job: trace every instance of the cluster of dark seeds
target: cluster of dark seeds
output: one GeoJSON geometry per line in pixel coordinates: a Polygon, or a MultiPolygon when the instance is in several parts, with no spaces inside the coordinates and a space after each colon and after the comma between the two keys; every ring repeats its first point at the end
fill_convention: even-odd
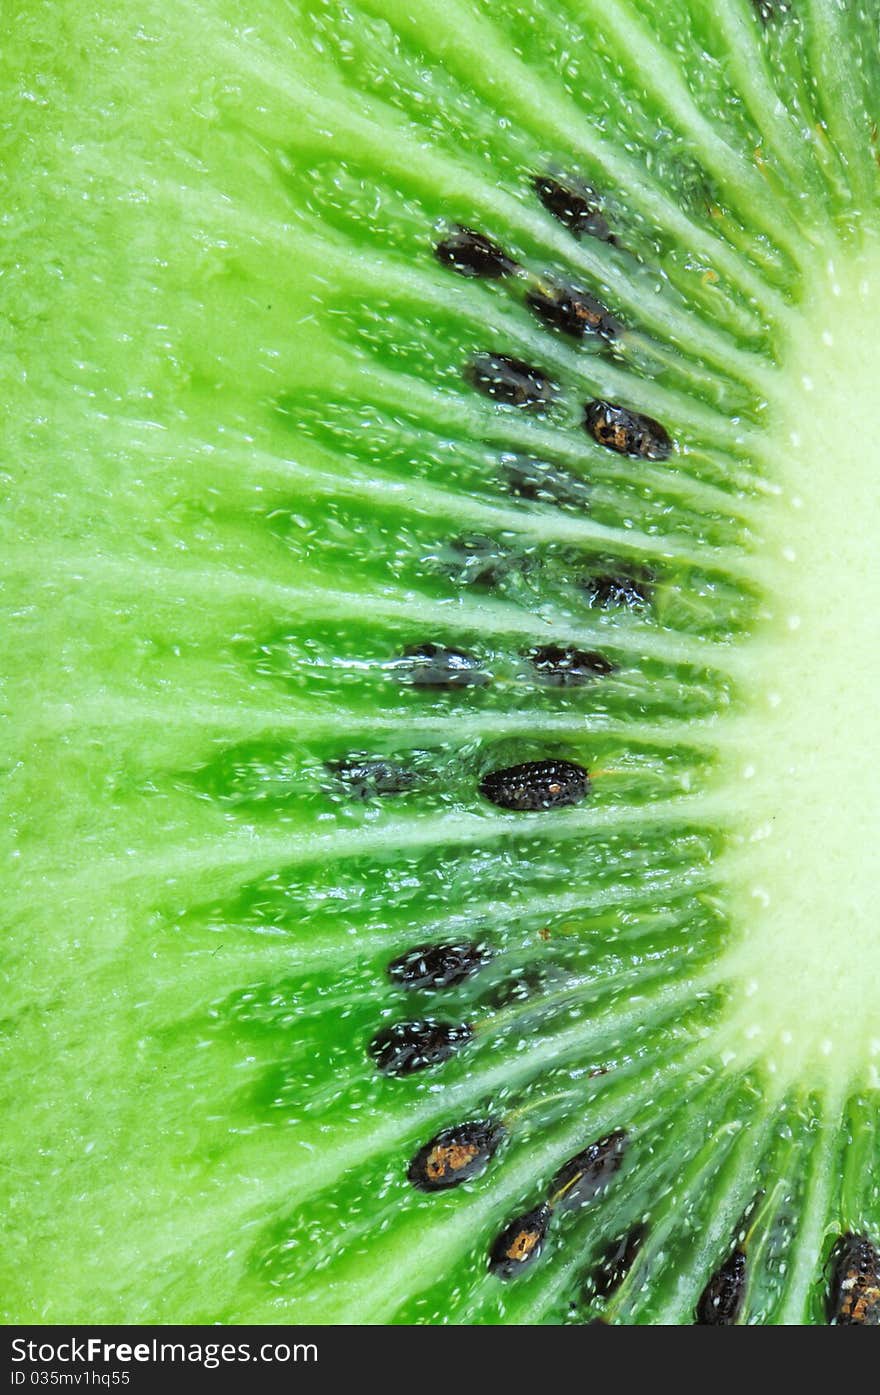
{"type": "MultiPolygon", "coordinates": [[[[443,690],[487,685],[491,677],[477,657],[458,649],[428,643],[408,647],[398,665],[404,682],[416,687],[443,690]]],[[[604,654],[571,646],[550,643],[531,647],[524,655],[541,678],[551,686],[566,687],[578,686],[613,673],[616,667],[604,654]]],[[[395,762],[381,759],[352,758],[328,764],[327,768],[356,791],[362,785],[369,786],[373,793],[398,793],[418,782],[416,774],[395,762]]],[[[603,574],[589,578],[583,584],[590,606],[636,608],[647,604],[651,597],[651,584],[646,574],[639,576],[603,574]]]]}
{"type": "MultiPolygon", "coordinates": [[[[430,1018],[397,1022],[381,1029],[372,1038],[369,1049],[379,1070],[388,1076],[404,1076],[443,1063],[472,1039],[475,1030],[469,1023],[449,1023],[430,1018]]],[[[418,945],[391,961],[386,970],[393,984],[408,991],[440,991],[456,986],[478,972],[493,956],[489,947],[468,941],[448,944],[418,945]]]]}
{"type": "Polygon", "coordinates": [[[610,342],[618,337],[622,327],[599,301],[586,290],[548,275],[538,278],[531,277],[492,239],[481,232],[459,225],[435,246],[435,255],[441,263],[463,277],[497,280],[517,273],[530,284],[525,297],[526,306],[544,322],[579,340],[591,334],[610,342]]]}
{"type": "MultiPolygon", "coordinates": [[[[619,338],[621,327],[603,304],[587,291],[552,277],[532,278],[495,241],[483,233],[459,224],[434,247],[437,260],[461,276],[498,280],[513,276],[527,280],[526,303],[542,322],[580,340],[589,334],[607,342],[619,338]]],[[[552,1179],[545,1201],[509,1222],[489,1249],[489,1270],[506,1280],[522,1272],[539,1257],[554,1213],[587,1205],[604,1190],[622,1164],[628,1136],[617,1130],[592,1143],[565,1163],[552,1179]]],[[[412,1186],[427,1193],[448,1189],[479,1176],[492,1160],[505,1135],[504,1124],[492,1118],[464,1122],[441,1130],[419,1149],[408,1164],[407,1177],[412,1186]]],[[[533,812],[563,808],[581,802],[590,792],[589,771],[574,761],[547,758],[488,771],[479,783],[480,794],[489,802],[508,811],[533,812]]],[[[386,1025],[373,1036],[369,1050],[380,1072],[402,1077],[444,1062],[475,1036],[471,1024],[427,1018],[386,1025]]],[[[466,377],[477,390],[498,404],[542,412],[553,405],[559,390],[545,370],[503,353],[476,353],[467,367],[466,377]]],[[[454,987],[478,971],[491,956],[486,947],[470,942],[415,946],[388,964],[392,983],[406,990],[435,991],[454,987]]],[[[665,459],[673,443],[660,423],[620,405],[596,399],[585,406],[584,425],[598,443],[620,453],[651,460],[665,459]]],[[[403,656],[404,680],[417,687],[449,690],[486,684],[490,678],[476,657],[461,650],[430,642],[407,647],[403,656]]],[[[611,243],[614,238],[592,191],[547,175],[536,178],[533,185],[544,207],[575,236],[592,236],[611,243]]],[[[508,485],[520,498],[584,506],[589,492],[582,480],[546,463],[516,456],[506,462],[508,485]]],[[[573,686],[611,673],[614,666],[600,653],[552,644],[533,647],[526,656],[539,676],[558,686],[573,686]]],[[[391,761],[351,760],[337,763],[334,772],[356,792],[395,793],[411,787],[411,772],[391,761]]],[[[593,605],[634,607],[648,601],[648,582],[625,576],[593,576],[587,587],[593,605]]],[[[610,1292],[628,1269],[643,1237],[640,1229],[631,1233],[604,1259],[595,1283],[596,1292],[610,1292]]],[[[470,580],[494,584],[498,560],[493,551],[464,541],[460,548],[470,580]]]]}
{"type": "MultiPolygon", "coordinates": [[[[445,1062],[473,1037],[474,1029],[469,1023],[451,1023],[430,1018],[397,1022],[379,1030],[370,1041],[369,1050],[379,1070],[388,1076],[405,1076],[445,1062]]],[[[456,986],[478,972],[493,956],[488,946],[469,941],[429,945],[417,945],[391,961],[386,971],[393,985],[408,991],[440,991],[456,986]]]]}
{"type": "Polygon", "coordinates": [[[735,1325],[741,1312],[745,1296],[747,1277],[747,1260],[744,1251],[736,1247],[728,1258],[710,1278],[703,1291],[696,1307],[695,1325],[735,1325]]]}
{"type": "Polygon", "coordinates": [[[833,1325],[853,1325],[880,1326],[880,1248],[864,1235],[847,1233],[838,1240],[830,1256],[831,1278],[827,1303],[827,1321],[833,1325]]]}
{"type": "MultiPolygon", "coordinates": [[[[829,1325],[880,1326],[880,1248],[865,1235],[846,1233],[838,1239],[832,1250],[828,1264],[831,1272],[826,1301],[826,1314],[829,1325]]],[[[744,1249],[737,1245],[709,1279],[696,1305],[694,1320],[696,1325],[736,1325],[742,1314],[748,1286],[748,1260],[744,1249]]],[[[607,1250],[590,1280],[589,1288],[593,1296],[609,1297],[626,1278],[645,1238],[646,1228],[640,1223],[607,1250]]]]}
{"type": "MultiPolygon", "coordinates": [[[[589,795],[591,788],[589,772],[576,762],[561,758],[526,762],[491,770],[484,775],[478,787],[483,798],[497,807],[514,812],[540,812],[576,805],[589,795]]],[[[419,774],[395,762],[378,759],[328,762],[327,766],[353,798],[365,801],[409,792],[419,784],[419,774]]],[[[578,684],[612,669],[601,656],[579,651],[562,651],[536,659],[535,665],[549,681],[561,686],[578,684]]],[[[449,955],[451,963],[457,955],[464,965],[468,955],[479,952],[474,945],[419,947],[411,953],[413,965],[426,954],[434,964],[441,953],[449,955]]],[[[391,966],[392,977],[399,975],[403,987],[406,968],[402,959],[391,966]]],[[[448,983],[456,982],[481,965],[479,961],[448,983]]]]}
{"type": "MultiPolygon", "coordinates": [[[[628,1143],[627,1134],[618,1130],[594,1142],[563,1164],[552,1180],[545,1200],[508,1223],[494,1241],[487,1257],[490,1272],[503,1280],[521,1274],[540,1257],[554,1213],[586,1206],[603,1191],[620,1168],[628,1143]]],[[[503,1123],[492,1118],[468,1121],[441,1130],[417,1151],[406,1170],[410,1185],[424,1192],[447,1190],[479,1176],[490,1163],[507,1133],[503,1123]]],[[[589,773],[575,762],[551,759],[524,763],[488,772],[478,786],[485,800],[505,810],[536,812],[579,803],[590,791],[589,773]]],[[[830,1325],[880,1325],[880,1250],[868,1237],[848,1232],[837,1241],[830,1258],[831,1274],[826,1307],[830,1325]]],[[[474,1037],[472,1025],[425,1019],[393,1023],[375,1034],[369,1048],[380,1072],[401,1077],[443,1062],[474,1037]]],[[[623,455],[648,460],[666,460],[674,446],[667,430],[654,418],[601,398],[584,405],[584,427],[599,445],[623,455]]],[[[389,978],[401,988],[428,991],[454,987],[478,971],[492,955],[483,945],[464,943],[416,946],[388,964],[389,978]]],[[[552,405],[558,390],[545,371],[503,353],[480,353],[468,365],[467,375],[475,388],[498,403],[542,411],[552,405]]],[[[547,277],[528,288],[526,303],[543,322],[579,339],[590,333],[610,342],[622,329],[599,301],[582,289],[547,277]]],[[[525,272],[492,238],[460,225],[434,248],[439,261],[462,276],[498,279],[525,272]]],[[[450,689],[484,684],[490,680],[477,659],[464,651],[427,642],[407,648],[408,680],[415,686],[450,689]]],[[[545,208],[575,235],[615,241],[591,190],[541,175],[533,185],[545,208]]],[[[709,1279],[694,1310],[696,1325],[735,1325],[747,1294],[748,1265],[745,1250],[737,1246],[709,1279]]],[[[509,488],[523,498],[557,503],[585,503],[588,491],[582,481],[544,462],[513,456],[506,464],[509,488]]],[[[580,683],[613,672],[613,665],[600,653],[544,644],[526,655],[539,675],[560,687],[580,683]]],[[[390,760],[350,759],[329,766],[357,797],[401,793],[415,784],[415,773],[390,760]]],[[[608,1248],[591,1279],[592,1294],[607,1298],[624,1281],[644,1240],[645,1228],[639,1224],[608,1248]]],[[[607,573],[590,578],[585,585],[592,605],[638,609],[651,599],[651,578],[607,573]]],[[[772,0],[752,0],[764,24],[781,8],[772,0]]],[[[483,580],[483,555],[478,547],[464,548],[478,578],[483,580]]],[[[494,558],[486,582],[495,581],[494,558]]]]}
{"type": "MultiPolygon", "coordinates": [[[[434,248],[439,261],[462,276],[498,279],[515,274],[528,283],[525,304],[545,324],[579,340],[589,336],[611,345],[620,338],[623,326],[590,291],[551,275],[531,276],[488,235],[458,224],[434,248]]],[[[559,389],[544,369],[500,352],[477,353],[467,366],[466,377],[477,390],[494,401],[525,410],[544,411],[553,405],[559,389]]],[[[651,417],[618,403],[596,398],[584,405],[584,427],[599,445],[623,455],[653,461],[666,460],[673,448],[673,441],[663,425],[651,417]]],[[[577,237],[588,235],[610,242],[614,240],[593,191],[573,180],[564,182],[549,174],[534,179],[533,187],[547,211],[577,237]]]]}
{"type": "Polygon", "coordinates": [[[559,1210],[572,1209],[586,1205],[602,1191],[620,1167],[627,1145],[627,1135],[621,1131],[616,1131],[590,1145],[563,1165],[552,1180],[545,1202],[510,1221],[489,1249],[489,1271],[498,1278],[507,1279],[517,1276],[537,1260],[542,1251],[553,1215],[559,1210]]]}
{"type": "MultiPolygon", "coordinates": [[[[490,772],[479,785],[482,795],[500,807],[520,811],[549,809],[577,803],[590,790],[588,772],[573,762],[557,760],[533,762],[490,772]]],[[[381,1073],[391,1076],[405,1076],[445,1062],[474,1036],[474,1029],[469,1023],[453,1023],[426,1019],[397,1022],[381,1029],[373,1036],[368,1049],[381,1073]]],[[[389,963],[388,975],[394,984],[408,990],[433,991],[455,986],[480,970],[492,957],[490,948],[470,942],[416,946],[389,963]]]]}

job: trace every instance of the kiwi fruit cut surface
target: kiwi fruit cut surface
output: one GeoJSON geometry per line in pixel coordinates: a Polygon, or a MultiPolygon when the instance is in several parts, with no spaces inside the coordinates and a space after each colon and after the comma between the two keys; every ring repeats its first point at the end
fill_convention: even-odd
{"type": "Polygon", "coordinates": [[[200,0],[193,4],[12,0],[2,22],[4,474],[4,948],[1,1315],[6,1322],[477,1324],[880,1324],[880,943],[876,923],[880,797],[877,349],[880,278],[877,7],[858,0],[579,0],[200,0]]]}

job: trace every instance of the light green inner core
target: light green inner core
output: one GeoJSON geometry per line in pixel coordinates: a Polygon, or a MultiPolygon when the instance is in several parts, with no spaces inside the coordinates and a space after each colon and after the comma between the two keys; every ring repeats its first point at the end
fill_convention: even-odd
{"type": "Polygon", "coordinates": [[[781,389],[775,462],[781,493],[769,506],[777,525],[762,549],[768,563],[765,629],[752,651],[748,686],[754,694],[753,715],[740,726],[728,773],[746,804],[746,831],[732,857],[729,881],[744,934],[731,967],[740,986],[733,1013],[745,1050],[760,1053],[784,1075],[825,1063],[832,1073],[857,1074],[880,1055],[880,933],[877,922],[880,730],[880,603],[877,379],[880,366],[876,329],[880,312],[880,253],[873,247],[858,256],[839,252],[817,269],[781,389]]]}

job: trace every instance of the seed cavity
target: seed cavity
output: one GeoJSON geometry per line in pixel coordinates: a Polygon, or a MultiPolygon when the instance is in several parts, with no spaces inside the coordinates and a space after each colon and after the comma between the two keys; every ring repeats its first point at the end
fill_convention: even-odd
{"type": "Polygon", "coordinates": [[[476,389],[494,401],[522,409],[543,411],[552,404],[556,396],[556,386],[543,371],[520,360],[506,355],[486,353],[479,353],[469,364],[466,375],[476,389]]]}
{"type": "Polygon", "coordinates": [[[479,971],[493,957],[489,947],[471,942],[416,946],[391,962],[387,971],[392,982],[406,990],[420,990],[445,989],[461,983],[479,971]]]}
{"type": "Polygon", "coordinates": [[[448,547],[444,569],[449,574],[461,585],[491,587],[499,584],[514,571],[524,572],[530,569],[528,557],[520,556],[491,538],[471,535],[454,540],[448,547]]]}
{"type": "Polygon", "coordinates": [[[589,506],[590,487],[583,479],[561,467],[542,461],[519,456],[505,457],[502,463],[509,489],[515,496],[537,502],[566,507],[579,507],[587,511],[589,506]]]}
{"type": "Polygon", "coordinates": [[[605,1298],[610,1296],[622,1283],[629,1273],[647,1235],[647,1227],[643,1224],[638,1224],[623,1237],[609,1246],[603,1255],[592,1277],[592,1290],[595,1296],[605,1298]]]}
{"type": "Polygon", "coordinates": [[[380,759],[369,759],[354,758],[346,760],[328,762],[326,767],[353,798],[365,801],[375,797],[386,797],[404,793],[414,788],[419,778],[416,772],[396,762],[380,759]]]}
{"type": "Polygon", "coordinates": [[[606,676],[614,671],[614,665],[600,653],[593,651],[586,651],[571,647],[549,644],[535,647],[528,651],[527,657],[544,680],[553,686],[562,687],[578,686],[602,676],[606,676]]]}
{"type": "Polygon", "coordinates": [[[489,772],[481,781],[479,789],[485,799],[500,808],[515,811],[535,811],[555,809],[577,804],[586,797],[590,789],[589,771],[577,763],[565,760],[544,760],[527,762],[489,772]]]}
{"type": "Polygon", "coordinates": [[[585,587],[591,605],[606,609],[616,608],[641,609],[650,603],[653,592],[649,581],[645,578],[611,574],[600,574],[589,579],[585,587]]]}
{"type": "Polygon", "coordinates": [[[543,992],[557,978],[552,966],[534,963],[515,968],[509,977],[495,984],[485,996],[486,1006],[494,1010],[499,1010],[517,1003],[525,1002],[543,992]]]}
{"type": "Polygon", "coordinates": [[[463,1045],[471,1040],[474,1029],[468,1024],[452,1024],[429,1019],[399,1022],[382,1029],[372,1038],[369,1048],[379,1070],[387,1076],[405,1076],[446,1061],[463,1045]]]}
{"type": "Polygon", "coordinates": [[[789,11],[789,5],[782,0],[752,0],[753,7],[757,16],[761,23],[765,27],[783,17],[789,11]]]}
{"type": "Polygon", "coordinates": [[[418,1190],[432,1192],[452,1188],[481,1175],[492,1159],[505,1135],[505,1128],[497,1120],[471,1121],[442,1130],[417,1152],[410,1163],[407,1174],[408,1181],[418,1190]]]}
{"type": "Polygon", "coordinates": [[[563,182],[549,175],[540,175],[533,180],[533,186],[541,202],[547,211],[576,237],[591,236],[615,246],[619,244],[602,212],[596,195],[589,187],[572,178],[563,182]]]}
{"type": "Polygon", "coordinates": [[[489,1269],[492,1274],[504,1280],[515,1277],[536,1261],[542,1251],[552,1214],[551,1208],[545,1203],[516,1218],[503,1230],[494,1243],[489,1253],[489,1269]]]}
{"type": "Polygon", "coordinates": [[[695,1315],[695,1325],[735,1325],[742,1309],[745,1294],[747,1274],[747,1262],[745,1253],[737,1247],[717,1271],[711,1276],[697,1304],[695,1315]]]}
{"type": "Polygon", "coordinates": [[[827,1303],[828,1322],[832,1325],[853,1325],[880,1326],[880,1249],[864,1235],[847,1233],[837,1241],[830,1258],[832,1274],[827,1303]]]}
{"type": "Polygon", "coordinates": [[[548,1201],[552,1207],[565,1210],[578,1208],[589,1203],[605,1188],[621,1166],[628,1142],[625,1132],[619,1130],[591,1144],[564,1164],[553,1179],[548,1192],[548,1201]]]}
{"type": "Polygon", "coordinates": [[[587,292],[565,283],[547,279],[526,293],[526,304],[545,323],[572,337],[580,339],[588,335],[593,335],[611,342],[619,336],[622,327],[599,301],[587,292]]]}
{"type": "Polygon", "coordinates": [[[517,263],[505,253],[497,243],[487,236],[462,225],[456,225],[449,235],[435,246],[435,255],[440,262],[462,276],[470,278],[499,279],[512,274],[517,270],[517,263]]]}
{"type": "Polygon", "coordinates": [[[628,456],[650,460],[665,460],[672,450],[673,442],[665,428],[653,418],[601,399],[594,399],[586,404],[584,410],[584,425],[591,436],[602,446],[628,456]]]}
{"type": "Polygon", "coordinates": [[[480,660],[465,651],[430,642],[408,646],[404,651],[404,658],[409,661],[405,666],[405,677],[413,686],[426,688],[447,689],[484,685],[489,682],[489,675],[482,669],[480,660]]]}

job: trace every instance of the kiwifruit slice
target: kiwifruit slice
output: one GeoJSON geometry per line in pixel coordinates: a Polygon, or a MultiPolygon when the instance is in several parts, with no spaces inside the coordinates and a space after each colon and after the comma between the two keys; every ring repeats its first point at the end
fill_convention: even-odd
{"type": "Polygon", "coordinates": [[[878,795],[877,338],[880,268],[877,13],[868,5],[430,0],[212,0],[103,6],[33,0],[5,27],[2,84],[4,264],[4,962],[0,1316],[8,1322],[167,1322],[876,1324],[878,1320],[878,795]]]}

